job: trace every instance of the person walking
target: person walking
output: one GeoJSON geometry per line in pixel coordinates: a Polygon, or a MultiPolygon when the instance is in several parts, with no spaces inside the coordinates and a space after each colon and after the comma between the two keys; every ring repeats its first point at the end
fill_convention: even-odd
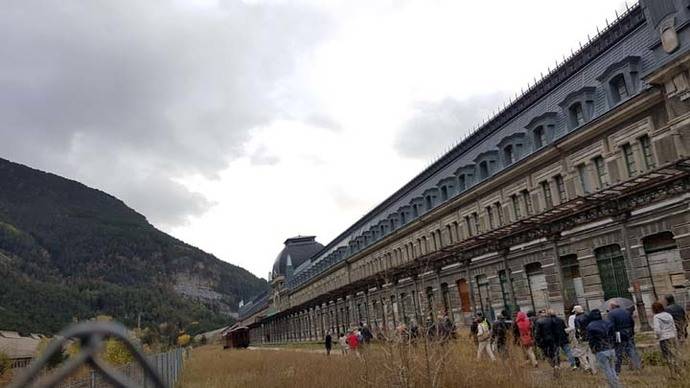
{"type": "MultiPolygon", "coordinates": [[[[482,353],[486,352],[489,357],[491,361],[495,361],[495,357],[490,345],[491,334],[487,319],[483,319],[478,321],[477,330],[477,342],[478,346],[477,351],[477,360],[481,359],[482,353]]],[[[477,319],[481,319],[481,317],[477,319]]]]}
{"type": "Polygon", "coordinates": [[[679,342],[684,343],[687,337],[688,333],[687,328],[688,322],[685,310],[680,305],[676,304],[674,296],[669,294],[664,297],[664,299],[666,304],[665,311],[673,317],[676,328],[677,336],[679,342]]]}
{"type": "Polygon", "coordinates": [[[673,375],[677,375],[679,373],[679,369],[677,361],[677,334],[676,325],[674,321],[674,317],[669,313],[664,310],[664,306],[658,302],[652,303],[652,310],[654,314],[653,321],[653,328],[661,350],[662,356],[673,375]]]}
{"type": "Polygon", "coordinates": [[[341,352],[344,356],[345,355],[348,353],[349,347],[347,340],[347,336],[345,334],[341,333],[339,335],[339,343],[341,348],[341,352]]]}
{"type": "Polygon", "coordinates": [[[526,354],[533,367],[539,367],[534,352],[534,342],[532,324],[525,313],[519,310],[516,317],[515,326],[517,333],[516,337],[518,340],[521,347],[526,354]]]}
{"type": "MultiPolygon", "coordinates": [[[[567,327],[565,321],[561,318],[557,316],[555,312],[549,308],[548,313],[551,318],[553,322],[553,326],[555,330],[555,335],[558,347],[564,352],[568,360],[569,364],[572,369],[577,369],[576,361],[572,354],[570,347],[569,339],[567,331],[567,327]]],[[[559,353],[560,352],[556,351],[556,357],[559,358],[559,353]]]]}
{"type": "Polygon", "coordinates": [[[495,345],[496,351],[502,359],[507,359],[508,355],[507,344],[507,339],[509,328],[509,326],[506,320],[508,313],[505,309],[497,316],[497,319],[494,323],[491,332],[491,342],[495,345]]]}
{"type": "Polygon", "coordinates": [[[602,319],[600,310],[594,308],[589,315],[589,322],[586,329],[589,345],[591,350],[595,355],[599,368],[604,372],[610,388],[617,388],[622,387],[615,369],[615,364],[616,354],[614,349],[616,337],[613,324],[602,319]]]}
{"type": "Polygon", "coordinates": [[[544,356],[554,370],[554,374],[559,375],[560,364],[558,356],[559,342],[560,338],[558,334],[558,329],[554,321],[547,311],[542,310],[539,317],[536,322],[535,336],[535,340],[542,352],[544,356]]]}
{"type": "Polygon", "coordinates": [[[637,370],[641,369],[641,360],[637,352],[634,340],[634,329],[635,323],[631,312],[622,308],[617,303],[610,303],[609,307],[608,320],[612,323],[614,330],[616,340],[615,345],[616,360],[615,367],[617,373],[621,374],[621,367],[624,356],[626,356],[630,359],[633,369],[637,370]]]}
{"type": "Polygon", "coordinates": [[[348,334],[347,339],[347,345],[349,346],[349,350],[354,351],[352,352],[357,352],[360,343],[359,334],[357,331],[353,330],[348,334]]]}
{"type": "Polygon", "coordinates": [[[332,338],[330,332],[327,332],[326,336],[325,337],[325,347],[327,355],[331,355],[330,354],[332,347],[332,338]]]}
{"type": "Polygon", "coordinates": [[[589,321],[582,306],[577,305],[572,308],[573,315],[571,315],[572,320],[569,319],[569,325],[571,329],[572,341],[573,345],[572,350],[573,356],[578,359],[582,368],[587,371],[594,373],[594,369],[593,366],[595,363],[594,357],[589,347],[586,328],[589,321]]]}

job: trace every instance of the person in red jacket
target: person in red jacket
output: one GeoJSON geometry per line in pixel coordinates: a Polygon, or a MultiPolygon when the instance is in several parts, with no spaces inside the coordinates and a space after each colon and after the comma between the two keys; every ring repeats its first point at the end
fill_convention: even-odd
{"type": "Polygon", "coordinates": [[[527,317],[526,313],[519,311],[517,314],[515,323],[517,330],[516,330],[519,335],[519,343],[529,359],[529,360],[534,367],[537,367],[538,365],[533,348],[534,346],[534,339],[532,333],[532,323],[527,317]]]}
{"type": "Polygon", "coordinates": [[[357,349],[359,345],[359,340],[357,335],[355,331],[351,331],[348,335],[347,340],[350,350],[355,351],[357,351],[357,349]]]}

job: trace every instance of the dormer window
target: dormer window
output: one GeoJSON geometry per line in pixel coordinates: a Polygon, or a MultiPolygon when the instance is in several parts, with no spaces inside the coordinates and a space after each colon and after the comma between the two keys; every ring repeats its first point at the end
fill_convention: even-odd
{"type": "Polygon", "coordinates": [[[526,127],[525,127],[530,135],[528,141],[532,141],[532,150],[535,151],[549,144],[553,138],[558,117],[558,113],[554,112],[547,112],[532,119],[526,127]]]}
{"type": "Polygon", "coordinates": [[[626,84],[624,76],[621,74],[619,74],[610,81],[610,90],[612,94],[611,99],[617,103],[628,98],[629,94],[626,84]]]}
{"type": "Polygon", "coordinates": [[[503,152],[505,166],[508,166],[514,163],[514,156],[513,147],[512,145],[508,145],[504,147],[503,152]]]}
{"type": "Polygon", "coordinates": [[[596,88],[594,87],[584,87],[579,90],[571,93],[559,104],[561,106],[568,117],[569,125],[570,129],[575,129],[587,123],[594,117],[594,103],[596,88]]]}
{"type": "Polygon", "coordinates": [[[585,121],[584,111],[581,103],[578,102],[572,105],[569,109],[569,114],[572,128],[575,128],[585,124],[586,120],[585,121]]]}
{"type": "Polygon", "coordinates": [[[610,108],[623,101],[627,100],[631,96],[636,94],[639,89],[639,66],[640,58],[636,56],[630,56],[609,66],[597,79],[603,86],[607,94],[607,98],[610,108]]]}
{"type": "Polygon", "coordinates": [[[488,162],[484,161],[480,163],[479,164],[479,174],[481,179],[485,179],[488,178],[489,175],[488,162]]]}
{"type": "Polygon", "coordinates": [[[448,198],[448,190],[446,186],[442,186],[441,189],[441,197],[442,201],[446,201],[448,198]]]}
{"type": "Polygon", "coordinates": [[[463,174],[458,177],[458,190],[460,191],[464,191],[466,188],[466,179],[465,174],[463,174]]]}
{"type": "Polygon", "coordinates": [[[425,202],[426,208],[427,211],[431,210],[433,206],[433,204],[431,196],[427,195],[425,198],[425,202]]]}
{"type": "Polygon", "coordinates": [[[533,134],[535,146],[536,149],[542,148],[546,143],[545,133],[544,128],[543,126],[538,126],[533,130],[533,134]]]}

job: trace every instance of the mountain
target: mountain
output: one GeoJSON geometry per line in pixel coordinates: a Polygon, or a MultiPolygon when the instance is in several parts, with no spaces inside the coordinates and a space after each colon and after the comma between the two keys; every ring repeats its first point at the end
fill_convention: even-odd
{"type": "Polygon", "coordinates": [[[140,319],[143,326],[155,327],[165,322],[196,333],[229,323],[239,301],[260,293],[268,287],[267,283],[241,268],[230,264],[157,230],[143,216],[125,205],[121,200],[77,182],[11,162],[0,158],[0,329],[45,333],[54,333],[75,319],[84,319],[100,315],[108,315],[133,327],[140,319]]]}

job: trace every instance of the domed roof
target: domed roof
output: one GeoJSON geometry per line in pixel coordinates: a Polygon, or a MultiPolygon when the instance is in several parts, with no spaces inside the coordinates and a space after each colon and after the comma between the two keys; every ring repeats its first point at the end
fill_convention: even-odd
{"type": "Polygon", "coordinates": [[[296,236],[298,237],[288,238],[284,243],[285,247],[283,249],[278,255],[273,266],[273,272],[274,276],[282,275],[286,277],[288,266],[291,266],[292,270],[294,270],[322,249],[323,249],[323,245],[315,241],[315,236],[296,236]]]}

